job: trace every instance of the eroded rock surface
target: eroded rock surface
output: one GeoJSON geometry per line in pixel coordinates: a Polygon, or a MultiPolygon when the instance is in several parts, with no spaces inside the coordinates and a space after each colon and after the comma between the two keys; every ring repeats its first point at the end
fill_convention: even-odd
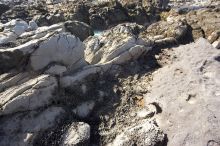
{"type": "Polygon", "coordinates": [[[149,93],[145,95],[145,103],[157,103],[162,109],[162,113],[156,117],[159,125],[167,135],[169,140],[168,142],[168,146],[177,146],[175,145],[184,146],[189,145],[193,146],[202,145],[209,145],[211,141],[218,143],[220,139],[219,131],[220,121],[219,122],[220,116],[218,111],[219,103],[219,91],[220,87],[219,80],[220,64],[219,62],[220,52],[216,49],[204,39],[200,38],[196,43],[194,43],[176,48],[173,48],[172,57],[173,59],[171,63],[156,71],[153,75],[154,80],[152,81],[149,93]]]}
{"type": "Polygon", "coordinates": [[[31,3],[23,0],[16,2],[9,2],[10,10],[0,10],[1,19],[0,28],[0,146],[24,145],[30,146],[65,145],[84,146],[89,145],[96,146],[100,145],[119,146],[136,145],[163,146],[167,145],[174,146],[220,145],[219,135],[220,119],[218,110],[219,102],[219,50],[219,7],[214,5],[199,7],[192,7],[182,8],[161,13],[161,1],[133,1],[129,0],[111,1],[83,1],[71,0],[71,2],[57,0],[55,1],[49,0],[31,3]],[[193,41],[200,37],[204,37],[208,40],[202,39],[188,45],[181,45],[193,41]],[[176,45],[180,47],[176,48],[166,48],[176,45]],[[93,33],[93,29],[101,34],[93,33]]]}
{"type": "Polygon", "coordinates": [[[34,139],[39,133],[43,131],[56,125],[58,120],[62,118],[65,112],[62,107],[51,107],[49,108],[44,110],[40,110],[14,114],[9,116],[1,117],[0,122],[1,120],[1,125],[0,130],[1,128],[1,132],[0,139],[1,137],[0,145],[4,146],[8,146],[19,145],[28,146],[33,145],[34,139]]]}
{"type": "Polygon", "coordinates": [[[140,123],[133,125],[130,127],[124,129],[124,132],[120,133],[122,134],[117,135],[115,139],[111,145],[118,146],[136,145],[155,146],[162,146],[165,140],[165,136],[161,130],[157,127],[153,121],[141,121],[140,123]]]}
{"type": "MultiPolygon", "coordinates": [[[[1,107],[0,115],[4,115],[22,111],[27,111],[39,108],[40,107],[45,106],[51,103],[55,98],[53,94],[58,87],[56,79],[47,75],[43,75],[38,77],[37,77],[21,84],[22,85],[17,84],[17,86],[11,87],[0,93],[0,99],[1,107]]],[[[14,84],[16,85],[16,81],[14,84]]]]}
{"type": "Polygon", "coordinates": [[[85,59],[90,65],[83,68],[83,70],[71,76],[67,76],[63,77],[60,81],[62,86],[65,87],[71,86],[79,81],[84,79],[90,75],[100,73],[104,73],[111,69],[112,65],[120,65],[130,61],[138,58],[142,55],[146,53],[151,49],[151,45],[150,41],[146,42],[136,36],[135,37],[135,32],[138,31],[139,27],[138,25],[132,24],[125,24],[123,25],[119,25],[107,31],[100,36],[96,36],[90,37],[86,40],[85,39],[84,43],[86,47],[85,52],[85,59]]]}
{"type": "Polygon", "coordinates": [[[181,41],[185,39],[188,29],[187,24],[183,21],[173,22],[175,21],[160,21],[155,23],[154,23],[151,25],[144,31],[140,34],[140,37],[144,39],[145,41],[150,39],[151,40],[153,41],[156,46],[161,46],[166,45],[164,46],[171,44],[171,45],[181,43],[181,41]]]}
{"type": "Polygon", "coordinates": [[[74,122],[67,131],[64,135],[63,145],[68,146],[81,146],[81,145],[85,146],[89,146],[90,134],[90,126],[88,124],[81,122],[74,122]]]}

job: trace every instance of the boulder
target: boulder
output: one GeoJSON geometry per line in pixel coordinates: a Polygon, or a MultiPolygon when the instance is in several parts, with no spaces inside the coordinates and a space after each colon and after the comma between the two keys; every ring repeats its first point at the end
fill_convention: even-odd
{"type": "Polygon", "coordinates": [[[2,25],[2,26],[4,29],[4,30],[0,35],[0,45],[9,43],[10,42],[15,42],[17,38],[21,36],[24,32],[31,30],[35,30],[37,28],[36,24],[34,27],[33,24],[35,22],[29,23],[33,26],[30,26],[24,21],[20,19],[14,19],[7,23],[2,25]]]}
{"type": "Polygon", "coordinates": [[[154,23],[149,26],[145,31],[141,32],[140,37],[141,38],[146,41],[152,40],[156,46],[166,45],[175,44],[179,42],[179,43],[186,38],[186,36],[188,29],[187,25],[183,22],[174,22],[164,21],[160,21],[155,23],[154,23]]]}
{"type": "Polygon", "coordinates": [[[128,9],[129,20],[132,22],[134,22],[138,24],[144,25],[152,23],[150,21],[150,17],[147,13],[145,9],[142,7],[136,7],[133,9],[128,9]]]}
{"type": "Polygon", "coordinates": [[[13,32],[8,33],[8,36],[4,36],[1,40],[5,40],[4,43],[7,47],[6,40],[8,40],[13,41],[16,45],[15,47],[9,48],[11,47],[1,48],[0,51],[0,73],[3,73],[8,71],[12,69],[19,69],[26,68],[27,66],[27,62],[29,62],[29,57],[32,52],[39,46],[41,42],[43,42],[53,35],[54,33],[61,32],[64,30],[62,23],[61,25],[53,25],[49,27],[39,28],[35,31],[28,32],[24,32],[21,36],[20,34],[20,39],[18,42],[17,38],[17,34],[16,36],[13,32]]]}
{"type": "Polygon", "coordinates": [[[62,119],[65,112],[63,108],[59,107],[50,107],[44,110],[39,110],[21,113],[17,113],[13,115],[9,116],[1,117],[0,122],[1,135],[0,136],[1,139],[0,144],[2,146],[12,146],[16,145],[29,146],[33,145],[34,142],[36,137],[42,132],[43,132],[48,129],[51,128],[57,124],[57,121],[62,119]]]}
{"type": "Polygon", "coordinates": [[[132,24],[123,24],[115,27],[105,32],[99,36],[97,36],[91,37],[84,41],[85,45],[86,45],[85,56],[86,61],[92,64],[101,64],[106,63],[111,61],[116,63],[121,64],[127,61],[128,60],[135,59],[143,53],[149,50],[149,46],[148,42],[146,43],[140,39],[135,37],[135,33],[137,33],[140,28],[138,25],[132,24]],[[138,50],[137,52],[134,50],[138,50]]]}
{"type": "Polygon", "coordinates": [[[119,24],[120,23],[125,22],[129,20],[128,15],[126,8],[122,6],[119,2],[115,1],[111,1],[109,2],[104,2],[96,5],[90,8],[89,12],[90,14],[90,21],[92,25],[90,25],[94,28],[95,28],[99,25],[101,25],[101,28],[98,29],[100,29],[105,28],[110,26],[119,24]]]}
{"type": "Polygon", "coordinates": [[[69,34],[63,33],[60,34],[57,34],[51,37],[46,41],[42,42],[36,50],[36,51],[31,54],[30,61],[31,66],[34,71],[42,70],[43,69],[52,63],[55,63],[62,64],[67,67],[71,69],[74,69],[79,68],[85,65],[86,63],[80,60],[84,60],[84,46],[82,42],[77,38],[76,37],[69,34]]]}
{"type": "MultiPolygon", "coordinates": [[[[211,44],[213,40],[212,39],[216,37],[216,33],[219,33],[220,23],[220,17],[219,10],[218,6],[213,6],[213,8],[208,8],[206,7],[201,9],[191,11],[185,14],[180,15],[175,13],[173,13],[169,14],[174,16],[172,16],[173,18],[171,19],[176,21],[185,20],[190,27],[191,27],[192,35],[193,39],[196,40],[201,37],[208,38],[211,44]],[[211,39],[210,37],[211,35],[211,39]]],[[[171,18],[170,15],[169,18],[171,18]]]]}
{"type": "Polygon", "coordinates": [[[63,141],[62,145],[69,146],[89,146],[90,140],[90,126],[87,124],[83,122],[75,122],[71,124],[69,128],[64,135],[63,141]]]}
{"type": "Polygon", "coordinates": [[[76,36],[80,38],[81,41],[83,41],[90,36],[94,35],[94,33],[91,27],[85,23],[77,21],[66,21],[68,22],[64,22],[66,23],[64,24],[67,31],[76,36]]]}
{"type": "MultiPolygon", "coordinates": [[[[212,33],[216,31],[220,31],[219,29],[220,27],[220,15],[218,10],[216,9],[207,9],[205,10],[201,10],[196,12],[196,14],[197,20],[199,24],[203,30],[205,34],[206,38],[207,37],[212,34],[212,33]],[[209,19],[204,19],[204,18],[208,18],[209,19]]],[[[189,14],[187,18],[185,19],[191,22],[196,20],[192,20],[193,17],[193,15],[191,19],[190,17],[192,16],[189,14]]]]}
{"type": "Polygon", "coordinates": [[[38,15],[34,16],[32,20],[36,22],[38,26],[49,26],[49,24],[45,15],[38,15]]]}
{"type": "Polygon", "coordinates": [[[61,12],[61,14],[57,13],[59,14],[52,14],[46,17],[47,20],[49,25],[56,24],[62,22],[64,22],[65,21],[64,16],[61,12]]]}
{"type": "Polygon", "coordinates": [[[149,86],[150,91],[145,96],[145,105],[152,103],[156,104],[160,107],[162,112],[155,117],[159,127],[168,135],[168,146],[183,146],[188,145],[192,146],[205,145],[219,145],[220,137],[220,117],[219,108],[220,104],[219,100],[220,96],[220,75],[219,77],[220,69],[219,59],[220,55],[220,51],[214,48],[207,40],[201,38],[194,43],[174,48],[170,57],[172,58],[170,63],[154,72],[152,77],[153,79],[149,86]]]}
{"type": "Polygon", "coordinates": [[[76,2],[75,4],[71,5],[67,5],[68,8],[67,8],[69,11],[67,16],[67,20],[75,21],[79,21],[89,24],[89,7],[83,2],[78,2],[78,3],[76,2]]]}
{"type": "Polygon", "coordinates": [[[118,134],[112,144],[109,144],[109,146],[111,145],[118,146],[139,145],[150,146],[160,146],[164,145],[165,140],[165,136],[163,132],[160,129],[153,121],[144,120],[140,122],[137,124],[129,126],[131,127],[124,128],[124,132],[118,134]]]}
{"type": "Polygon", "coordinates": [[[127,63],[132,60],[136,60],[138,58],[142,55],[148,52],[151,48],[151,41],[146,42],[141,39],[137,37],[140,27],[135,24],[121,24],[105,32],[99,36],[95,36],[87,38],[84,42],[86,47],[85,52],[85,59],[90,65],[84,67],[79,71],[74,74],[62,77],[60,80],[61,86],[65,88],[70,87],[75,84],[78,84],[78,82],[82,82],[87,77],[97,74],[104,73],[110,70],[113,65],[121,65],[127,63]]]}
{"type": "Polygon", "coordinates": [[[92,14],[90,17],[90,24],[92,28],[98,30],[102,30],[106,28],[107,26],[105,25],[107,25],[104,19],[105,18],[103,18],[97,14],[92,14]]]}

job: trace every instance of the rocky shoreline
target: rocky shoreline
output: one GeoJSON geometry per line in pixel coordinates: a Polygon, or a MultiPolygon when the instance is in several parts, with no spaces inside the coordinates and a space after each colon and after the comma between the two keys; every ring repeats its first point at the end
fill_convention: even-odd
{"type": "Polygon", "coordinates": [[[220,104],[220,5],[219,1],[191,2],[173,2],[165,9],[160,7],[160,2],[136,1],[123,0],[117,1],[73,1],[41,1],[37,3],[29,3],[22,1],[15,3],[10,2],[0,3],[0,146],[138,146],[220,146],[220,114],[218,108],[220,104]]]}

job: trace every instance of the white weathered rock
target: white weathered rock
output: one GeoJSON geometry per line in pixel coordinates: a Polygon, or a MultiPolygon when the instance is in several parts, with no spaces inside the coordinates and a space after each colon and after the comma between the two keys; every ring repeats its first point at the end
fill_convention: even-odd
{"type": "Polygon", "coordinates": [[[60,81],[62,87],[67,87],[72,85],[82,80],[91,75],[93,75],[99,73],[104,73],[111,69],[112,65],[120,65],[136,59],[147,52],[151,49],[149,42],[145,42],[142,40],[137,38],[133,35],[130,27],[125,25],[119,25],[114,28],[105,32],[101,35],[97,37],[97,36],[90,37],[84,41],[85,46],[86,44],[85,56],[85,60],[91,64],[93,65],[89,65],[83,68],[78,72],[70,76],[66,76],[61,78],[60,81]]]}
{"type": "Polygon", "coordinates": [[[12,73],[8,73],[0,75],[0,83],[1,81],[0,88],[0,92],[2,92],[7,89],[13,86],[15,86],[20,85],[27,81],[31,79],[32,77],[29,73],[25,72],[24,73],[20,73],[16,74],[12,73]]]}
{"type": "Polygon", "coordinates": [[[6,33],[0,34],[0,44],[5,44],[9,42],[14,41],[16,40],[18,36],[14,33],[13,32],[10,32],[6,33]]]}
{"type": "Polygon", "coordinates": [[[89,145],[90,135],[90,126],[88,124],[81,122],[76,122],[72,123],[70,127],[64,135],[63,144],[61,145],[70,146],[79,146],[84,145],[82,146],[87,146],[89,145]]]}
{"type": "Polygon", "coordinates": [[[116,137],[112,144],[107,145],[109,146],[128,146],[132,145],[149,146],[153,146],[162,145],[165,139],[165,135],[163,133],[156,124],[152,121],[143,120],[143,121],[131,126],[124,129],[124,132],[123,132],[116,136],[116,137]]]}
{"type": "Polygon", "coordinates": [[[17,27],[17,25],[12,29],[12,33],[13,32],[18,36],[19,36],[25,32],[26,28],[24,26],[20,26],[18,25],[17,27]]]}
{"type": "Polygon", "coordinates": [[[57,86],[57,81],[55,78],[48,75],[42,75],[40,76],[35,78],[23,83],[23,84],[15,86],[13,86],[0,93],[0,115],[4,115],[18,112],[23,111],[33,110],[47,105],[51,103],[54,99],[55,98],[53,94],[55,91],[58,85],[57,86]]]}
{"type": "Polygon", "coordinates": [[[211,142],[216,143],[220,141],[220,114],[219,110],[220,102],[220,62],[219,64],[220,51],[212,47],[207,40],[200,38],[197,42],[187,45],[174,48],[171,57],[173,58],[172,63],[167,65],[153,73],[153,80],[152,80],[149,92],[145,97],[145,103],[157,103],[163,111],[155,117],[159,126],[168,136],[168,146],[188,146],[211,145],[211,142]]]}
{"type": "Polygon", "coordinates": [[[28,25],[25,21],[19,19],[17,20],[11,20],[11,21],[7,23],[2,25],[4,28],[4,32],[1,33],[3,34],[0,34],[0,44],[5,44],[9,42],[14,41],[22,34],[26,31],[27,31],[29,26],[28,25]]]}
{"type": "Polygon", "coordinates": [[[121,64],[126,62],[132,59],[134,59],[138,58],[141,54],[145,53],[150,50],[150,49],[147,43],[142,41],[142,40],[137,38],[129,32],[129,27],[119,25],[112,29],[105,32],[101,35],[97,37],[98,36],[94,36],[89,38],[84,42],[86,46],[85,54],[85,58],[89,63],[94,64],[101,64],[109,62],[115,59],[120,60],[117,64],[121,64]]]}
{"type": "Polygon", "coordinates": [[[60,107],[51,107],[47,109],[41,112],[42,111],[32,111],[24,113],[18,113],[11,116],[6,116],[1,118],[0,121],[1,133],[4,133],[4,135],[0,135],[1,140],[0,141],[0,145],[3,146],[32,146],[35,139],[39,132],[43,132],[43,131],[56,125],[57,124],[57,120],[62,118],[65,111],[60,107]]]}
{"type": "Polygon", "coordinates": [[[44,68],[51,63],[57,63],[65,65],[66,67],[75,66],[75,65],[81,67],[85,65],[85,62],[80,61],[85,59],[84,58],[84,46],[80,40],[74,36],[71,35],[66,33],[62,33],[53,36],[46,41],[42,42],[39,47],[36,50],[31,56],[30,61],[31,59],[31,66],[34,71],[36,71],[40,70],[44,68]]]}

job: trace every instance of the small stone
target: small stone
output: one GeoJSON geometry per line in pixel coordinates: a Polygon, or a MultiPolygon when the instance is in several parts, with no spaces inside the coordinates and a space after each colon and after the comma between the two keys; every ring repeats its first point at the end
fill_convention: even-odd
{"type": "Polygon", "coordinates": [[[213,42],[212,45],[214,48],[219,49],[220,49],[220,40],[216,40],[218,41],[213,42]]]}
{"type": "Polygon", "coordinates": [[[159,143],[163,143],[165,136],[161,130],[159,128],[153,121],[148,121],[144,120],[142,121],[141,121],[124,129],[123,128],[123,132],[116,136],[115,140],[110,144],[108,145],[115,146],[129,146],[134,145],[151,146],[155,146],[159,143]]]}
{"type": "Polygon", "coordinates": [[[24,142],[28,143],[32,140],[33,136],[33,133],[27,133],[26,138],[25,137],[24,142]]]}
{"type": "Polygon", "coordinates": [[[64,135],[63,144],[61,145],[70,146],[87,146],[89,145],[90,135],[90,127],[87,123],[81,122],[75,122],[73,123],[72,123],[70,127],[64,135]]]}
{"type": "Polygon", "coordinates": [[[137,116],[142,119],[148,118],[152,117],[155,113],[155,112],[145,109],[142,110],[137,113],[137,116]]]}

